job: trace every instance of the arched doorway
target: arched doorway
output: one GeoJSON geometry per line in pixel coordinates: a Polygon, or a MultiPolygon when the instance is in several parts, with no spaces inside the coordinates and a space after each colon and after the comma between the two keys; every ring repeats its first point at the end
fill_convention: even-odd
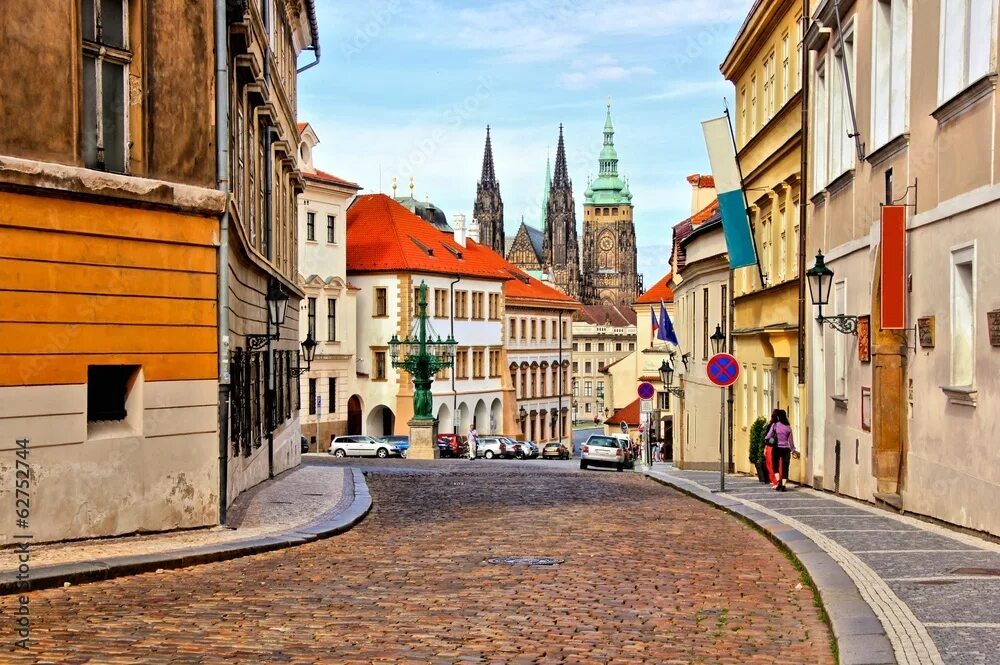
{"type": "Polygon", "coordinates": [[[484,401],[480,399],[476,405],[474,413],[474,424],[477,430],[483,432],[489,432],[489,427],[488,412],[484,401]]]}
{"type": "Polygon", "coordinates": [[[468,432],[471,422],[471,413],[467,404],[463,402],[459,406],[457,410],[457,420],[460,434],[465,434],[468,432]]]}
{"type": "Polygon", "coordinates": [[[452,412],[447,404],[441,404],[437,414],[438,424],[438,431],[441,433],[453,433],[453,425],[452,412]]]}
{"type": "Polygon", "coordinates": [[[378,437],[390,435],[394,433],[394,423],[395,417],[393,412],[387,407],[383,405],[378,405],[370,411],[366,420],[367,434],[373,437],[378,437]]]}
{"type": "Polygon", "coordinates": [[[363,405],[360,396],[355,394],[349,398],[347,406],[347,435],[358,435],[362,434],[362,421],[363,405]]]}
{"type": "Polygon", "coordinates": [[[490,415],[491,433],[495,434],[502,433],[504,428],[501,400],[498,398],[493,400],[490,410],[490,415]]]}

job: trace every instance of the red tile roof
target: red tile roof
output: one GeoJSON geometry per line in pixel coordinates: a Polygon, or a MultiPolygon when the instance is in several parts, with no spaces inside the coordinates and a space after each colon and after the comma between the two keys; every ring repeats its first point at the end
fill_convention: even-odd
{"type": "Polygon", "coordinates": [[[575,308],[580,304],[570,296],[544,283],[512,265],[494,253],[506,266],[508,270],[514,278],[506,282],[504,286],[504,293],[506,298],[516,300],[547,301],[564,305],[568,309],[575,308]]]}
{"type": "Polygon", "coordinates": [[[694,214],[690,219],[692,227],[696,227],[705,222],[719,212],[719,206],[718,199],[716,199],[701,210],[694,214]]]}
{"type": "Polygon", "coordinates": [[[634,304],[655,304],[661,301],[666,302],[673,302],[673,292],[669,285],[672,278],[672,273],[667,273],[664,277],[659,280],[636,300],[634,304]]]}
{"type": "Polygon", "coordinates": [[[583,306],[578,315],[577,320],[583,321],[591,324],[602,325],[610,325],[616,327],[625,327],[636,324],[637,318],[635,311],[630,308],[621,308],[615,305],[587,305],[583,306]]]}
{"type": "Polygon", "coordinates": [[[362,187],[356,183],[349,181],[316,168],[315,172],[303,172],[302,175],[307,179],[322,181],[334,184],[353,188],[358,191],[362,187]]]}
{"type": "Polygon", "coordinates": [[[487,248],[469,240],[464,247],[458,245],[451,234],[440,230],[414,214],[385,194],[371,194],[357,197],[347,212],[347,269],[349,273],[392,272],[418,272],[507,281],[514,277],[501,257],[487,248]]]}
{"type": "Polygon", "coordinates": [[[710,175],[693,174],[687,177],[687,181],[693,186],[700,188],[715,188],[714,176],[710,175]]]}
{"type": "Polygon", "coordinates": [[[612,425],[619,425],[624,422],[630,425],[638,426],[640,423],[640,401],[638,398],[625,407],[616,410],[605,422],[605,424],[612,425]]]}

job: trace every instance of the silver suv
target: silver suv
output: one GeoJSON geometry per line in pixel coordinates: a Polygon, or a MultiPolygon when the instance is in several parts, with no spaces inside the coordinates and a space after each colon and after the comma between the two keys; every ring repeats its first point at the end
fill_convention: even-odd
{"type": "Polygon", "coordinates": [[[624,450],[620,441],[613,436],[597,435],[591,435],[582,447],[581,454],[580,468],[584,470],[591,466],[602,466],[613,467],[620,472],[624,470],[627,462],[624,450]]]}
{"type": "Polygon", "coordinates": [[[514,442],[505,437],[491,436],[484,436],[479,438],[477,449],[477,457],[483,457],[487,459],[500,458],[514,458],[520,446],[515,447],[514,442]]]}

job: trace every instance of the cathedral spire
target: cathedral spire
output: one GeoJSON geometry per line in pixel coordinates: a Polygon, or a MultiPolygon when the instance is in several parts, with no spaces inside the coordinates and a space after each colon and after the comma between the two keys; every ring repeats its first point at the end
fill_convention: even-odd
{"type": "Polygon", "coordinates": [[[495,172],[491,141],[490,128],[487,125],[481,178],[477,186],[476,198],[474,204],[473,217],[479,221],[481,242],[503,256],[505,252],[505,241],[503,223],[503,204],[498,183],[495,172]]]}
{"type": "Polygon", "coordinates": [[[599,159],[599,172],[601,176],[617,177],[618,174],[617,169],[618,160],[613,138],[614,134],[614,130],[611,117],[611,105],[609,97],[606,119],[603,132],[603,147],[599,159]]]}
{"type": "Polygon", "coordinates": [[[487,124],[486,131],[486,137],[482,169],[481,182],[484,183],[498,184],[496,180],[491,143],[490,128],[487,124]]]}
{"type": "Polygon", "coordinates": [[[566,163],[566,159],[563,135],[563,124],[559,125],[559,135],[557,149],[556,162],[554,175],[552,183],[553,187],[571,187],[571,181],[568,174],[568,168],[566,163]]]}

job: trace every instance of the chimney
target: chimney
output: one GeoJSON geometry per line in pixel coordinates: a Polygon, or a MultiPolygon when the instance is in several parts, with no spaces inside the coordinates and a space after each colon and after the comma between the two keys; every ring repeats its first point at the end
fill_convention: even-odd
{"type": "Polygon", "coordinates": [[[466,236],[465,215],[461,214],[457,214],[453,216],[454,241],[463,248],[466,246],[466,236]]]}
{"type": "Polygon", "coordinates": [[[474,217],[469,227],[467,237],[477,243],[481,242],[480,241],[480,225],[477,219],[474,217]]]}
{"type": "Polygon", "coordinates": [[[691,212],[692,215],[703,209],[715,200],[716,194],[714,179],[711,175],[693,174],[687,177],[687,181],[692,185],[691,212]]]}

